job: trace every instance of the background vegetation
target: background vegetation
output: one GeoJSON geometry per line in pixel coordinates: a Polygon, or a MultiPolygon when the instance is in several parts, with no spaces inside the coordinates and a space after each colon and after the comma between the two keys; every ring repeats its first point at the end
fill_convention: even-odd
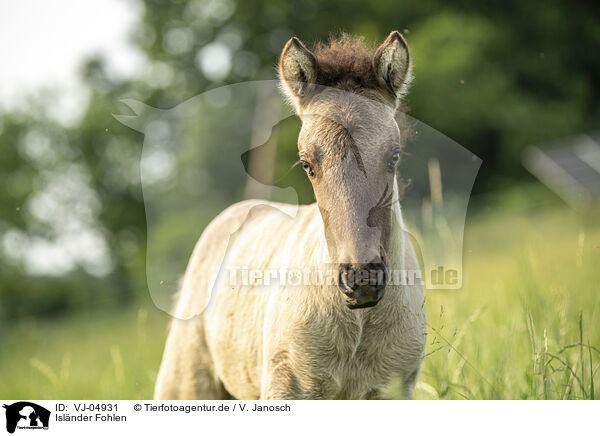
{"type": "MultiPolygon", "coordinates": [[[[147,58],[147,69],[129,80],[111,77],[101,56],[82,60],[81,75],[91,97],[81,119],[73,125],[61,125],[52,116],[52,94],[33,100],[19,111],[0,113],[0,347],[0,398],[149,398],[163,345],[168,317],[151,305],[146,284],[145,261],[146,224],[138,170],[143,136],[117,122],[111,115],[128,111],[118,100],[129,96],[160,108],[169,108],[211,88],[240,81],[275,78],[274,66],[285,41],[295,34],[309,45],[341,31],[364,36],[369,44],[378,44],[393,29],[402,31],[412,49],[416,80],[407,101],[412,116],[441,131],[484,160],[475,185],[466,229],[464,290],[427,293],[430,328],[428,350],[417,398],[595,398],[598,390],[600,290],[599,285],[600,230],[593,212],[581,215],[570,210],[524,171],[519,160],[524,147],[598,129],[600,122],[600,27],[598,2],[480,2],[465,0],[449,4],[435,0],[416,2],[378,1],[198,0],[165,2],[146,0],[132,38],[147,58]],[[53,257],[50,270],[36,267],[35,256],[53,257]]],[[[285,149],[294,151],[293,134],[280,138],[285,149]]],[[[310,190],[299,197],[310,200],[310,190]]]]}

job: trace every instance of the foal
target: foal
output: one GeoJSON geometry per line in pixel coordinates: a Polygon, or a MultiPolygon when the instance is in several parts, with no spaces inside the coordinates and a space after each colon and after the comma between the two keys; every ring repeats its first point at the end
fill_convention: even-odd
{"type": "Polygon", "coordinates": [[[281,88],[303,122],[298,141],[299,161],[312,185],[317,203],[301,207],[292,220],[292,206],[251,200],[235,204],[220,214],[206,229],[195,247],[184,277],[173,320],[154,394],[157,399],[195,398],[200,399],[377,399],[393,375],[401,378],[404,398],[412,398],[423,358],[426,338],[424,294],[422,284],[390,283],[391,271],[419,271],[418,262],[404,225],[398,199],[397,168],[401,153],[402,135],[394,116],[411,77],[408,47],[399,32],[393,32],[373,54],[359,40],[346,36],[310,51],[295,37],[284,47],[279,64],[281,88]],[[331,272],[334,282],[301,284],[279,283],[260,286],[227,283],[220,272],[224,266],[250,266],[265,272],[282,268],[331,272]],[[197,312],[202,314],[189,320],[184,319],[197,312]]]}

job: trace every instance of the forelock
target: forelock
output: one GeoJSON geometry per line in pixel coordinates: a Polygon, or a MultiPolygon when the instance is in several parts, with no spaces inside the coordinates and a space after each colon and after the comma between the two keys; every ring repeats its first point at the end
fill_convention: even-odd
{"type": "Polygon", "coordinates": [[[355,37],[343,33],[339,38],[332,38],[326,43],[317,43],[313,51],[317,61],[318,69],[316,81],[318,85],[334,87],[356,92],[365,89],[378,90],[380,85],[377,79],[373,65],[373,56],[374,50],[367,46],[363,37],[355,37]]]}

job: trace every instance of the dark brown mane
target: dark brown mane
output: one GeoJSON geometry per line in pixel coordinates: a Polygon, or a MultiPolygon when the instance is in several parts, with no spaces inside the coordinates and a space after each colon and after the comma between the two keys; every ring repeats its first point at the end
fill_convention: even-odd
{"type": "Polygon", "coordinates": [[[317,60],[317,84],[356,92],[362,89],[378,90],[380,86],[376,77],[373,65],[373,51],[367,46],[362,37],[354,37],[347,34],[343,34],[337,38],[332,37],[326,44],[320,42],[315,45],[313,52],[317,60]]]}

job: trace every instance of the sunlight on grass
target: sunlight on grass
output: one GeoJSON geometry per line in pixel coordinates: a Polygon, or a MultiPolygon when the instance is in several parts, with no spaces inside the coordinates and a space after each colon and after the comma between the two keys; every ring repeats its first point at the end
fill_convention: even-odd
{"type": "Polygon", "coordinates": [[[428,291],[427,296],[429,333],[426,357],[420,381],[431,389],[417,388],[415,398],[432,398],[431,391],[443,399],[562,399],[597,398],[600,333],[598,322],[600,295],[600,274],[597,268],[600,261],[600,226],[588,223],[569,209],[559,209],[552,211],[532,211],[479,218],[467,225],[465,240],[465,285],[461,291],[428,291]]]}
{"type": "Polygon", "coordinates": [[[0,382],[0,397],[14,399],[20,398],[61,399],[128,399],[151,398],[165,339],[168,316],[151,306],[139,308],[132,308],[113,313],[100,313],[93,316],[79,316],[53,322],[37,322],[31,319],[21,321],[9,334],[3,337],[4,352],[0,357],[0,370],[3,376],[0,382]]]}

